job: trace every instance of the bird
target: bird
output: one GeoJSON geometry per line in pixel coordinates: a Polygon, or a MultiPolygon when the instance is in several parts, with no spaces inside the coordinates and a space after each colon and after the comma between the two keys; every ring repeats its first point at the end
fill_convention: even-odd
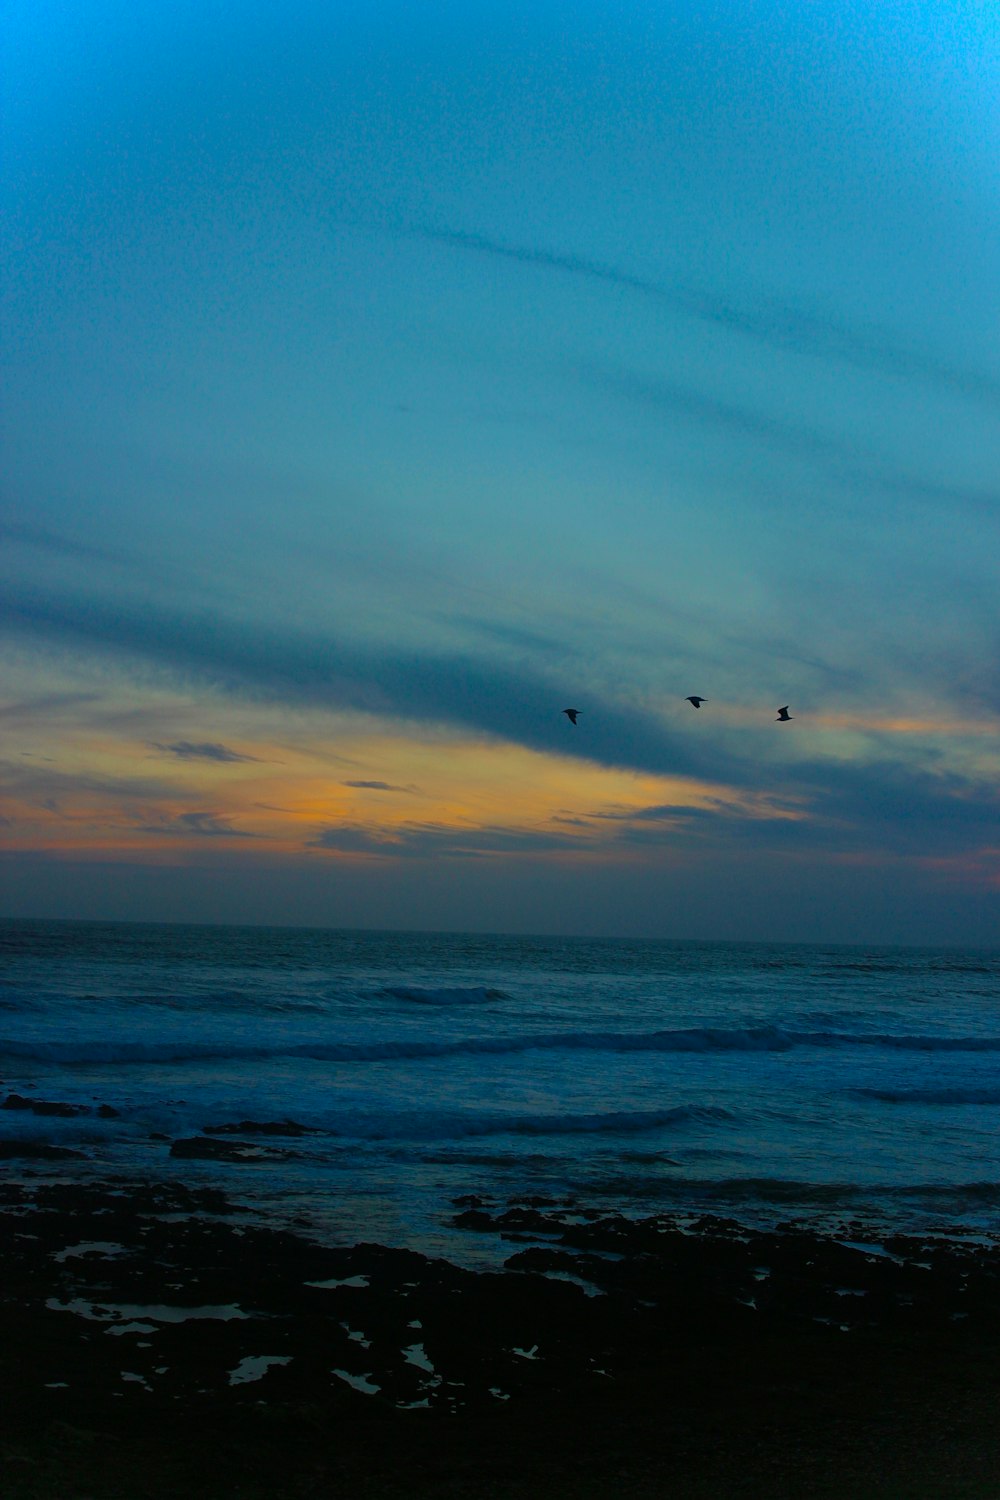
{"type": "Polygon", "coordinates": [[[702,697],[695,695],[690,695],[685,699],[697,709],[707,700],[702,697]]]}
{"type": "Polygon", "coordinates": [[[788,704],[779,709],[776,722],[787,722],[793,718],[788,712],[788,704]]]}
{"type": "Polygon", "coordinates": [[[562,711],[569,719],[572,724],[576,726],[578,714],[582,711],[572,708],[567,708],[562,711]]]}

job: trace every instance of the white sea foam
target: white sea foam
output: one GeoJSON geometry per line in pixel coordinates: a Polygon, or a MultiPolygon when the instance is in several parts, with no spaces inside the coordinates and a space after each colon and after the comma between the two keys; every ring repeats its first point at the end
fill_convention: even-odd
{"type": "Polygon", "coordinates": [[[229,1385],[233,1386],[257,1381],[263,1378],[269,1368],[276,1366],[283,1366],[291,1363],[291,1356],[273,1356],[245,1356],[229,1374],[229,1385]]]}
{"type": "Polygon", "coordinates": [[[56,1298],[48,1298],[45,1306],[51,1310],[72,1313],[89,1321],[112,1322],[119,1320],[149,1320],[154,1323],[179,1323],[194,1320],[226,1321],[247,1319],[250,1315],[235,1305],[212,1305],[188,1307],[157,1304],[146,1305],[94,1302],[80,1298],[61,1301],[56,1298]]]}

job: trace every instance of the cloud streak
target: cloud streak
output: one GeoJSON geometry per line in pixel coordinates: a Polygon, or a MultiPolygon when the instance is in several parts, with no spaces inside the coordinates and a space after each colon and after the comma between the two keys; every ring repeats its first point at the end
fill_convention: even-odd
{"type": "Polygon", "coordinates": [[[859,465],[857,444],[739,403],[726,400],[661,378],[634,374],[598,374],[598,382],[628,399],[721,428],[802,458],[823,461],[837,480],[878,490],[892,499],[913,501],[938,507],[959,505],[995,519],[1000,518],[1000,493],[929,481],[888,471],[873,458],[859,465]]]}
{"type": "MultiPolygon", "coordinates": [[[[69,651],[88,650],[167,671],[177,677],[231,694],[443,725],[609,766],[665,774],[746,780],[746,764],[717,746],[691,745],[679,734],[672,734],[654,715],[613,700],[600,700],[583,690],[588,716],[586,733],[572,732],[560,712],[567,689],[565,680],[464,655],[366,648],[332,638],[237,627],[214,615],[192,617],[149,606],[140,609],[93,599],[10,594],[0,609],[0,624],[16,635],[44,639],[69,651]]],[[[571,693],[582,696],[579,669],[571,693]]]]}
{"type": "Polygon", "coordinates": [[[641,278],[619,268],[580,256],[506,242],[471,232],[422,226],[409,232],[412,236],[460,250],[576,276],[655,298],[699,320],[738,333],[771,347],[821,358],[839,360],[889,377],[924,380],[995,408],[1000,407],[1000,379],[989,372],[964,369],[900,342],[889,329],[871,325],[851,326],[772,298],[741,306],[729,300],[691,289],[641,278]]]}
{"type": "Polygon", "coordinates": [[[168,782],[144,778],[86,772],[76,773],[8,762],[0,762],[0,785],[7,793],[42,803],[47,797],[71,798],[75,795],[86,794],[114,801],[139,798],[160,800],[178,795],[176,789],[168,782]]]}
{"type": "Polygon", "coordinates": [[[210,812],[191,811],[179,814],[171,820],[154,824],[141,824],[138,831],[157,836],[163,835],[185,837],[237,839],[257,839],[265,836],[234,828],[226,817],[210,812]]]}
{"type": "Polygon", "coordinates": [[[399,793],[413,794],[416,788],[388,783],[380,780],[348,780],[341,783],[345,787],[354,789],[371,790],[399,793]]]}
{"type": "Polygon", "coordinates": [[[358,823],[344,823],[321,828],[305,847],[340,854],[373,856],[383,858],[479,858],[509,855],[568,853],[587,847],[584,840],[552,832],[492,826],[472,829],[463,829],[437,824],[409,824],[390,830],[358,823]]]}
{"type": "Polygon", "coordinates": [[[196,743],[185,741],[166,743],[149,741],[150,747],[181,760],[208,760],[223,763],[256,762],[259,758],[235,751],[221,743],[209,742],[196,743]]]}

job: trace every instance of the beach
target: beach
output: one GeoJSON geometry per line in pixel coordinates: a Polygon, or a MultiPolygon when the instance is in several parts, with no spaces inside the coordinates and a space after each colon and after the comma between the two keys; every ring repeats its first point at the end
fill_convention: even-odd
{"type": "Polygon", "coordinates": [[[491,1238],[503,1249],[505,1269],[489,1273],[378,1244],[325,1245],[303,1233],[262,1224],[214,1189],[115,1180],[83,1184],[25,1173],[3,1187],[3,1475],[11,1500],[65,1497],[266,1496],[653,1496],[992,1497],[1000,1493],[1000,1244],[899,1236],[881,1244],[858,1222],[822,1237],[793,1222],[766,1234],[713,1216],[680,1227],[666,1215],[641,1222],[567,1203],[455,1203],[455,1226],[491,1238]]]}

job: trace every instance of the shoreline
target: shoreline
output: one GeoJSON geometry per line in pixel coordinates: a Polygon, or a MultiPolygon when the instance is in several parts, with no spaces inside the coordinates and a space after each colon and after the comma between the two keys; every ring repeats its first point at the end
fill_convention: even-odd
{"type": "Polygon", "coordinates": [[[994,1498],[1000,1491],[1000,1241],[974,1244],[937,1236],[873,1235],[856,1220],[824,1236],[792,1221],[767,1233],[715,1216],[631,1219],[567,1201],[461,1198],[452,1205],[454,1228],[495,1239],[506,1250],[504,1271],[473,1271],[402,1248],[328,1246],[295,1231],[249,1222],[237,1201],[211,1189],[110,1177],[102,1183],[9,1182],[0,1187],[4,1330],[2,1469],[11,1500],[99,1497],[404,1495],[528,1497],[678,1496],[994,1498]]]}

